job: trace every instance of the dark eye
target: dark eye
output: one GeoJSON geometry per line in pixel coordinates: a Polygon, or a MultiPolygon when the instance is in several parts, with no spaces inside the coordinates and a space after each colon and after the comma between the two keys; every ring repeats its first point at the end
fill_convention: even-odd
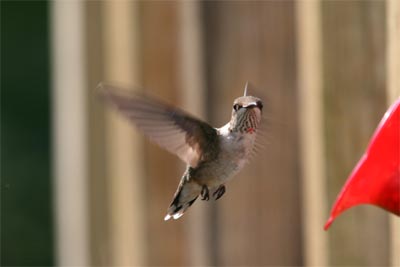
{"type": "Polygon", "coordinates": [[[263,103],[261,101],[257,101],[257,106],[261,111],[263,108],[263,103]]]}
{"type": "Polygon", "coordinates": [[[242,107],[242,106],[238,104],[234,104],[233,107],[234,110],[237,111],[242,107]]]}

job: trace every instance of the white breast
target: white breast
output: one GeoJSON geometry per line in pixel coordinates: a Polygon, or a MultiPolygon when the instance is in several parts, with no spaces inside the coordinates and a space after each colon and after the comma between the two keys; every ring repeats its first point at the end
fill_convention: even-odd
{"type": "Polygon", "coordinates": [[[219,177],[220,182],[224,183],[234,176],[238,172],[240,171],[247,162],[255,141],[256,133],[245,133],[247,134],[239,133],[233,133],[229,131],[229,126],[228,124],[223,127],[219,129],[220,137],[221,151],[221,155],[219,159],[220,166],[225,166],[221,170],[219,177]]]}

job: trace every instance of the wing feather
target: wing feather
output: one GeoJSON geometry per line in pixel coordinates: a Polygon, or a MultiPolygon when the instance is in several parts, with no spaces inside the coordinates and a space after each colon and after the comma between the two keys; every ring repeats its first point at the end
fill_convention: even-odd
{"type": "Polygon", "coordinates": [[[102,83],[98,87],[102,95],[136,125],[139,130],[140,130],[153,141],[168,151],[176,155],[185,162],[192,167],[196,167],[200,161],[209,159],[215,156],[216,146],[218,146],[218,140],[216,130],[208,124],[192,116],[181,110],[171,106],[159,100],[110,85],[102,83]]]}

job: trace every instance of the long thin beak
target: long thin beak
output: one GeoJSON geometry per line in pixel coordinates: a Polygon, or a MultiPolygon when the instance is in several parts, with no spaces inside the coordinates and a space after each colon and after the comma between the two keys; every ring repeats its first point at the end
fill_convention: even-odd
{"type": "Polygon", "coordinates": [[[247,96],[247,91],[249,82],[247,80],[244,91],[244,96],[247,96]]]}

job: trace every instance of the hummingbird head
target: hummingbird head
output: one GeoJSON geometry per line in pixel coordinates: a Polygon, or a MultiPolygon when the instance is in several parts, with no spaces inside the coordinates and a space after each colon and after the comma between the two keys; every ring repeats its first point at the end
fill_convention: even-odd
{"type": "Polygon", "coordinates": [[[251,133],[255,132],[258,127],[260,123],[263,106],[261,99],[253,96],[243,96],[236,99],[233,104],[232,115],[230,123],[230,130],[245,133],[251,133]]]}

